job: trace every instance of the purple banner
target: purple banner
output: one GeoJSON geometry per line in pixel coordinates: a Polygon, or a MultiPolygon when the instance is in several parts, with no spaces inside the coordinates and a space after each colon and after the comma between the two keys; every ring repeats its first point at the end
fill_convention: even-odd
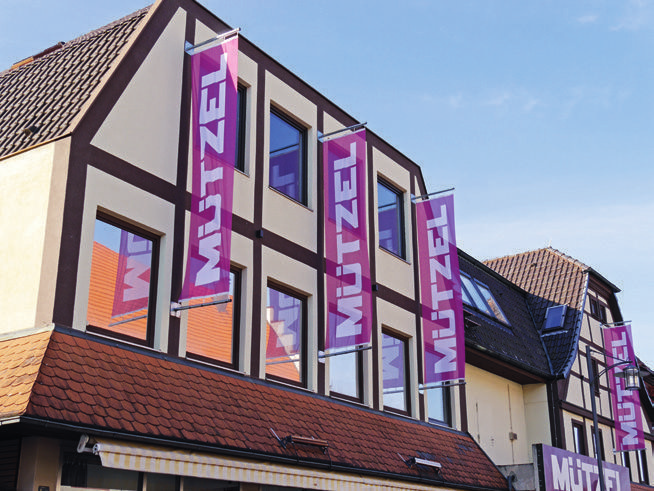
{"type": "Polygon", "coordinates": [[[212,296],[229,291],[230,256],[237,111],[237,77],[238,37],[192,55],[192,126],[193,152],[191,215],[185,278],[180,300],[212,296]]]}
{"type": "Polygon", "coordinates": [[[300,353],[301,349],[301,341],[302,327],[301,310],[302,304],[300,300],[296,298],[285,294],[271,288],[268,288],[268,305],[267,318],[270,331],[268,335],[266,354],[266,360],[284,357],[300,353]]]}
{"type": "MultiPolygon", "coordinates": [[[[599,487],[599,477],[597,461],[592,458],[542,444],[542,465],[544,482],[539,488],[548,491],[597,491],[599,487]]],[[[630,491],[630,481],[629,470],[624,467],[609,463],[603,461],[604,480],[607,491],[630,491]]]]}
{"type": "MultiPolygon", "coordinates": [[[[625,379],[618,376],[628,366],[624,364],[608,371],[616,435],[616,452],[639,450],[645,448],[639,392],[638,390],[631,391],[625,389],[625,379]]],[[[620,360],[629,360],[635,366],[635,356],[633,348],[631,330],[629,325],[622,325],[603,329],[604,346],[608,357],[606,361],[610,364],[616,363],[620,360]]]]}
{"type": "Polygon", "coordinates": [[[342,348],[371,343],[372,302],[368,242],[367,237],[366,171],[366,138],[365,129],[323,143],[325,222],[326,291],[328,320],[325,349],[342,348]]]}
{"type": "Polygon", "coordinates": [[[121,234],[116,279],[112,309],[112,317],[116,317],[139,311],[148,307],[150,288],[150,280],[152,256],[152,242],[145,238],[133,234],[121,229],[121,234]]]}
{"type": "Polygon", "coordinates": [[[465,344],[460,275],[455,235],[453,195],[445,195],[416,203],[416,214],[420,273],[424,354],[424,384],[435,383],[465,378],[465,344]]]}

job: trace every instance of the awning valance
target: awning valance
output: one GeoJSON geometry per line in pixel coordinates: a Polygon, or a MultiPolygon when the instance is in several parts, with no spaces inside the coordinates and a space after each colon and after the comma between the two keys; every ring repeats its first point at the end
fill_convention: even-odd
{"type": "Polygon", "coordinates": [[[346,490],[360,490],[373,491],[413,489],[423,491],[448,488],[378,478],[338,472],[304,468],[221,456],[205,453],[125,442],[113,440],[97,439],[92,451],[100,457],[103,466],[111,468],[221,480],[272,485],[297,488],[337,491],[346,490]]]}

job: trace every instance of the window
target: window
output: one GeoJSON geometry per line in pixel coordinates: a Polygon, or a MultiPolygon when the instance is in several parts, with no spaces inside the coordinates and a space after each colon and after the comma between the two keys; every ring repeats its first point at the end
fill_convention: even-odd
{"type": "Polygon", "coordinates": [[[303,204],[307,205],[306,148],[307,130],[281,113],[271,108],[270,115],[270,141],[269,184],[274,189],[303,204]]]}
{"type": "MultiPolygon", "coordinates": [[[[229,298],[231,302],[221,304],[200,306],[187,310],[187,356],[205,361],[214,362],[233,368],[238,368],[238,318],[240,294],[240,271],[233,269],[230,273],[230,281],[229,298]]],[[[212,302],[212,298],[192,300],[189,305],[195,305],[212,302]]]]}
{"type": "Polygon", "coordinates": [[[591,365],[593,374],[594,382],[595,380],[594,389],[594,395],[599,397],[600,393],[600,383],[599,374],[600,372],[597,360],[593,359],[591,361],[591,365]]]}
{"type": "Polygon", "coordinates": [[[437,422],[442,423],[449,424],[450,420],[450,389],[445,387],[441,388],[433,388],[425,391],[427,402],[428,421],[433,423],[437,422]]]}
{"type": "Polygon", "coordinates": [[[649,482],[648,472],[647,465],[647,456],[644,450],[639,450],[635,452],[637,461],[639,482],[648,484],[649,482]]]}
{"type": "Polygon", "coordinates": [[[362,351],[357,351],[341,354],[337,354],[329,357],[329,366],[330,394],[358,401],[362,400],[362,391],[363,355],[362,351]]]}
{"type": "Polygon", "coordinates": [[[152,338],[154,315],[154,296],[156,281],[155,265],[158,254],[158,241],[156,237],[140,231],[109,217],[100,217],[96,219],[94,236],[87,317],[87,326],[92,330],[143,344],[149,343],[152,338]]]}
{"type": "Polygon", "coordinates": [[[383,403],[386,408],[408,413],[409,409],[407,392],[408,382],[407,384],[408,372],[406,366],[408,358],[407,347],[406,341],[385,332],[382,335],[383,382],[383,403]]]}
{"type": "MultiPolygon", "coordinates": [[[[599,444],[599,448],[600,456],[601,460],[605,461],[605,457],[604,444],[602,431],[601,428],[598,432],[599,444]]],[[[594,458],[597,455],[596,444],[595,445],[594,432],[592,438],[591,438],[593,446],[594,453],[593,454],[594,458]]]]}
{"type": "MultiPolygon", "coordinates": [[[[631,464],[628,452],[621,452],[623,464],[623,466],[627,468],[631,471],[631,464]]],[[[631,474],[631,472],[630,471],[630,476],[631,474]]]]}
{"type": "Polygon", "coordinates": [[[574,422],[573,421],[572,425],[574,448],[575,453],[582,455],[587,455],[586,441],[584,425],[582,423],[574,422]]]}
{"type": "Polygon", "coordinates": [[[607,319],[607,315],[606,308],[597,298],[589,297],[590,303],[591,316],[603,323],[606,323],[607,319]]]}
{"type": "Polygon", "coordinates": [[[269,285],[267,291],[266,355],[266,376],[274,379],[278,379],[297,384],[304,384],[306,377],[306,301],[279,287],[269,285]]]}
{"type": "Polygon", "coordinates": [[[405,258],[404,229],[403,193],[391,185],[380,179],[377,184],[378,210],[379,244],[382,248],[402,258],[405,258]]]}
{"type": "Polygon", "coordinates": [[[247,88],[241,85],[238,85],[237,94],[237,121],[236,123],[235,168],[243,172],[245,171],[245,129],[247,101],[247,88]]]}
{"type": "Polygon", "coordinates": [[[479,310],[484,313],[506,324],[509,324],[508,320],[488,287],[483,283],[464,273],[461,273],[462,291],[462,299],[464,303],[479,310]]]}
{"type": "Polygon", "coordinates": [[[547,308],[544,329],[545,330],[561,329],[564,325],[567,306],[565,305],[557,305],[555,306],[551,306],[547,308]]]}

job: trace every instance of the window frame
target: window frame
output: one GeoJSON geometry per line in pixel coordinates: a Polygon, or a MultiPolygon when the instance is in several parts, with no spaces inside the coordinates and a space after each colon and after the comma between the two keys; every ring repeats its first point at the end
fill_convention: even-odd
{"type": "MultiPolygon", "coordinates": [[[[267,299],[267,290],[271,288],[283,294],[294,298],[300,301],[301,305],[301,316],[302,316],[300,328],[301,332],[300,349],[300,380],[299,382],[276,375],[269,374],[267,371],[267,346],[265,332],[262,337],[265,343],[264,350],[264,376],[265,380],[306,388],[308,383],[308,297],[282,284],[269,279],[266,284],[266,297],[267,299]]],[[[266,301],[266,309],[269,308],[266,301]]]]}
{"type": "Polygon", "coordinates": [[[237,87],[237,119],[236,134],[235,157],[234,165],[235,169],[245,174],[246,127],[247,109],[248,87],[238,82],[237,87]]]}
{"type": "Polygon", "coordinates": [[[381,341],[382,367],[381,373],[382,391],[382,406],[384,411],[404,415],[411,415],[411,410],[410,389],[410,378],[411,378],[409,362],[409,342],[410,338],[389,329],[383,328],[382,331],[381,341]],[[384,402],[383,375],[383,352],[384,348],[383,343],[383,336],[386,335],[402,342],[403,344],[404,368],[404,384],[403,391],[404,393],[405,409],[401,409],[386,405],[384,402]]]}
{"type": "MultiPolygon", "coordinates": [[[[405,211],[404,198],[405,192],[378,174],[377,179],[377,239],[379,247],[385,251],[401,259],[405,260],[407,259],[406,234],[405,211]],[[396,224],[398,228],[398,252],[393,251],[383,246],[379,238],[380,232],[379,219],[379,215],[381,207],[379,204],[379,186],[381,185],[391,192],[396,195],[396,204],[398,211],[397,221],[396,224]]],[[[391,205],[382,205],[386,207],[391,205]]]]}
{"type": "MultiPolygon", "coordinates": [[[[230,369],[239,370],[240,364],[239,352],[241,331],[240,324],[240,320],[242,274],[242,270],[230,264],[230,273],[234,274],[234,278],[232,306],[232,362],[230,363],[202,355],[197,354],[187,350],[186,355],[186,359],[197,361],[230,369]]],[[[188,343],[188,319],[186,335],[188,343]]]]}
{"type": "MultiPolygon", "coordinates": [[[[159,269],[160,249],[160,236],[147,231],[107,213],[97,211],[95,219],[101,221],[109,225],[139,236],[152,242],[152,254],[150,276],[146,330],[146,335],[145,339],[139,338],[121,333],[105,328],[86,323],[86,331],[92,333],[147,347],[152,348],[154,344],[154,337],[156,326],[156,308],[157,304],[156,299],[159,269]]],[[[95,221],[93,231],[95,234],[95,221]]],[[[91,261],[91,272],[93,266],[91,261]]],[[[88,307],[88,297],[87,299],[87,309],[88,307]]]]}
{"type": "MultiPolygon", "coordinates": [[[[598,428],[599,448],[599,452],[601,460],[605,462],[605,453],[603,437],[602,430],[598,428]]],[[[595,457],[597,453],[595,446],[594,430],[594,426],[591,426],[591,439],[593,451],[592,457],[595,457]]]]}
{"type": "MultiPolygon", "coordinates": [[[[354,396],[336,391],[329,391],[329,395],[332,397],[358,403],[363,403],[363,396],[364,392],[363,387],[364,382],[363,371],[364,365],[363,356],[364,350],[358,350],[353,353],[357,359],[355,360],[357,373],[357,395],[354,396]]],[[[329,372],[328,370],[329,382],[331,384],[331,364],[329,372]]],[[[330,364],[338,355],[330,357],[330,364]]]]}
{"type": "Polygon", "coordinates": [[[269,173],[268,182],[268,186],[278,192],[290,199],[304,206],[308,206],[308,130],[305,126],[294,119],[282,110],[271,103],[269,111],[269,140],[268,157],[269,155],[268,168],[269,173]],[[270,163],[272,151],[271,149],[272,119],[273,115],[299,132],[299,153],[300,155],[298,184],[299,186],[299,199],[294,198],[271,184],[271,167],[270,163]]]}

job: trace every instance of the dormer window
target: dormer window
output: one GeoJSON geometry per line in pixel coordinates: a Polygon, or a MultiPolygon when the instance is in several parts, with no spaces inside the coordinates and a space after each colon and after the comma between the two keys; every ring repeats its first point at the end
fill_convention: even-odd
{"type": "Polygon", "coordinates": [[[567,309],[567,305],[558,305],[552,306],[547,308],[545,323],[543,329],[544,331],[548,331],[558,329],[563,329],[565,321],[565,316],[567,309]]]}
{"type": "Polygon", "coordinates": [[[495,298],[489,288],[483,283],[478,280],[471,277],[464,273],[461,273],[462,291],[462,299],[464,303],[479,310],[488,315],[506,324],[509,324],[508,320],[504,314],[495,298]]]}

